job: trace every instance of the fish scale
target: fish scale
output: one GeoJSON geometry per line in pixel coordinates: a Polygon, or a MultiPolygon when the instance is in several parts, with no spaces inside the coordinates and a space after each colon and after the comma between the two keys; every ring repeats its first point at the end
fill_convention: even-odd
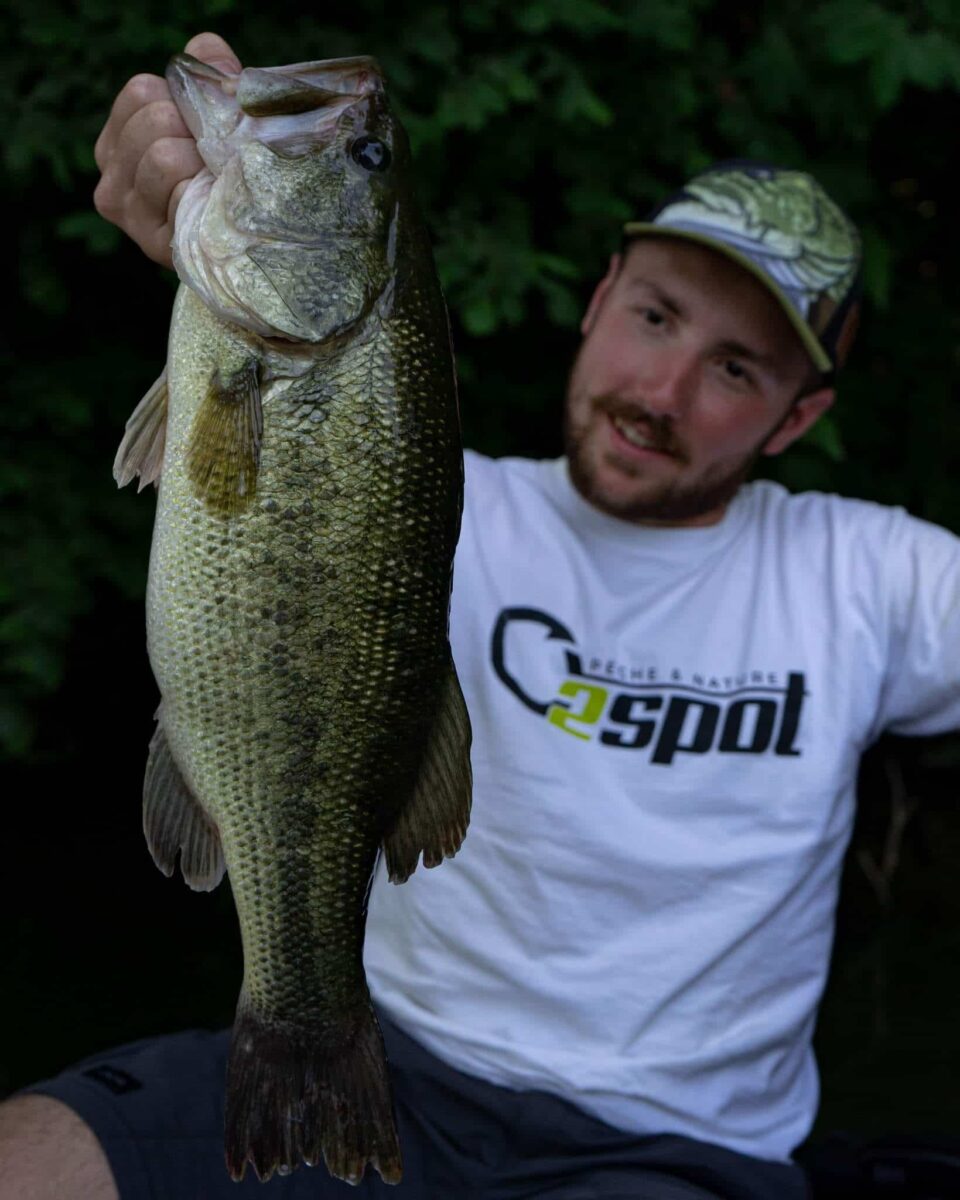
{"type": "Polygon", "coordinates": [[[210,889],[228,869],[243,942],[244,973],[228,1066],[225,1138],[228,1169],[238,1179],[250,1161],[261,1178],[324,1158],[331,1173],[355,1183],[370,1163],[391,1183],[402,1174],[383,1047],[362,968],[363,934],[370,881],[381,846],[394,882],[457,851],[466,830],[470,804],[469,723],[449,651],[447,616],[462,493],[462,454],[447,320],[426,237],[409,193],[404,135],[390,113],[372,59],[263,69],[241,89],[258,113],[253,151],[231,89],[181,55],[167,73],[176,100],[218,142],[207,151],[231,189],[198,178],[207,207],[185,194],[173,249],[182,280],[172,317],[165,387],[155,384],[131,419],[115,465],[118,481],[151,476],[160,483],[147,593],[148,654],[162,697],[145,779],[144,825],[151,854],[170,875],[177,857],[189,886],[210,889]],[[352,144],[375,135],[393,158],[393,177],[377,178],[348,160],[352,144]],[[290,158],[290,114],[262,112],[289,103],[315,144],[309,153],[290,158]],[[304,250],[257,241],[272,220],[284,240],[300,229],[304,250]],[[270,120],[282,121],[283,156],[270,151],[270,120]],[[264,270],[274,291],[265,310],[250,313],[265,295],[264,270]],[[204,260],[204,238],[215,241],[220,257],[204,260]],[[334,106],[319,124],[310,104],[334,106]],[[334,235],[318,250],[317,223],[334,235]],[[239,266],[223,251],[236,243],[239,266]],[[230,172],[239,155],[250,169],[230,172]]]}

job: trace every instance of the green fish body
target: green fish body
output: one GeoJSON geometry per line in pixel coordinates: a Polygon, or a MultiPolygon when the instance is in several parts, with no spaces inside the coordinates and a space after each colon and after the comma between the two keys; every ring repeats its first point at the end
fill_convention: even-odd
{"type": "Polygon", "coordinates": [[[249,1160],[261,1178],[324,1158],[331,1174],[356,1183],[370,1162],[389,1183],[400,1179],[401,1164],[383,1048],[361,965],[366,901],[380,847],[395,883],[457,851],[466,830],[470,806],[469,723],[446,639],[451,576],[462,502],[462,453],[448,324],[428,242],[409,189],[409,153],[372,59],[335,60],[226,75],[179,55],[167,71],[172,89],[210,169],[184,193],[173,251],[182,283],[174,304],[166,371],[135,412],[114,466],[118,481],[159,482],[147,595],[148,651],[162,698],[144,780],[144,828],[151,854],[168,876],[177,860],[190,887],[211,889],[228,869],[243,940],[244,975],[228,1062],[225,1141],[228,1170],[240,1179],[249,1160]]]}

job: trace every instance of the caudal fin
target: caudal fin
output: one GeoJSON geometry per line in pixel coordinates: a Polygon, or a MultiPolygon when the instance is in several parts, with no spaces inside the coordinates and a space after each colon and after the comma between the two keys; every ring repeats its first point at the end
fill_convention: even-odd
{"type": "Polygon", "coordinates": [[[313,1166],[323,1160],[331,1175],[353,1184],[359,1183],[369,1162],[386,1183],[399,1183],[403,1171],[381,1032],[372,1008],[368,1008],[353,1035],[336,1044],[288,1023],[271,1023],[259,1016],[241,991],[227,1066],[225,1145],[227,1167],[232,1178],[240,1181],[249,1161],[262,1182],[274,1173],[287,1174],[302,1162],[313,1166]]]}

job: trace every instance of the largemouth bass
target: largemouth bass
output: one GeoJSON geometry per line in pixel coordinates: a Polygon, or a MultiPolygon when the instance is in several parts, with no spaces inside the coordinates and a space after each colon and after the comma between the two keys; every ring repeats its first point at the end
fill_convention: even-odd
{"type": "Polygon", "coordinates": [[[369,1162],[388,1183],[401,1178],[401,1159],[381,1035],[361,964],[367,897],[380,847],[395,883],[457,851],[466,832],[470,807],[469,723],[447,638],[452,562],[460,524],[463,472],[455,381],[447,318],[427,239],[411,193],[409,151],[374,60],[361,57],[226,74],[182,54],[167,67],[171,91],[207,163],[180,200],[172,249],[181,284],[174,305],[165,372],[133,412],[113,469],[118,482],[159,483],[147,594],[147,650],[161,696],[144,783],[144,829],[151,855],[167,876],[177,861],[189,887],[209,891],[228,869],[242,934],[244,970],[227,1069],[225,1152],[230,1175],[239,1180],[250,1161],[261,1180],[323,1158],[332,1175],[357,1183],[369,1162]]]}

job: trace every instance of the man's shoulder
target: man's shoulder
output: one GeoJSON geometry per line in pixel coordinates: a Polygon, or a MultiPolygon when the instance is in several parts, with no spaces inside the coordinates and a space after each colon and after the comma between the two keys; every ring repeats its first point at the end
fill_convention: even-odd
{"type": "Polygon", "coordinates": [[[909,513],[905,507],[818,491],[791,492],[781,484],[768,480],[757,480],[743,487],[743,498],[758,529],[774,538],[781,546],[830,545],[837,552],[890,558],[916,552],[955,555],[960,552],[960,538],[950,530],[909,513]]]}
{"type": "Polygon", "coordinates": [[[903,511],[897,506],[885,505],[874,501],[814,490],[792,491],[779,482],[767,479],[758,479],[744,486],[743,490],[759,510],[788,513],[794,517],[826,513],[842,513],[849,519],[880,519],[883,515],[903,511]]]}
{"type": "Polygon", "coordinates": [[[808,526],[812,529],[879,529],[898,523],[904,519],[913,520],[901,506],[886,505],[874,501],[813,490],[794,492],[776,481],[761,479],[748,484],[741,491],[752,515],[757,519],[773,522],[788,523],[794,527],[808,526]]]}

